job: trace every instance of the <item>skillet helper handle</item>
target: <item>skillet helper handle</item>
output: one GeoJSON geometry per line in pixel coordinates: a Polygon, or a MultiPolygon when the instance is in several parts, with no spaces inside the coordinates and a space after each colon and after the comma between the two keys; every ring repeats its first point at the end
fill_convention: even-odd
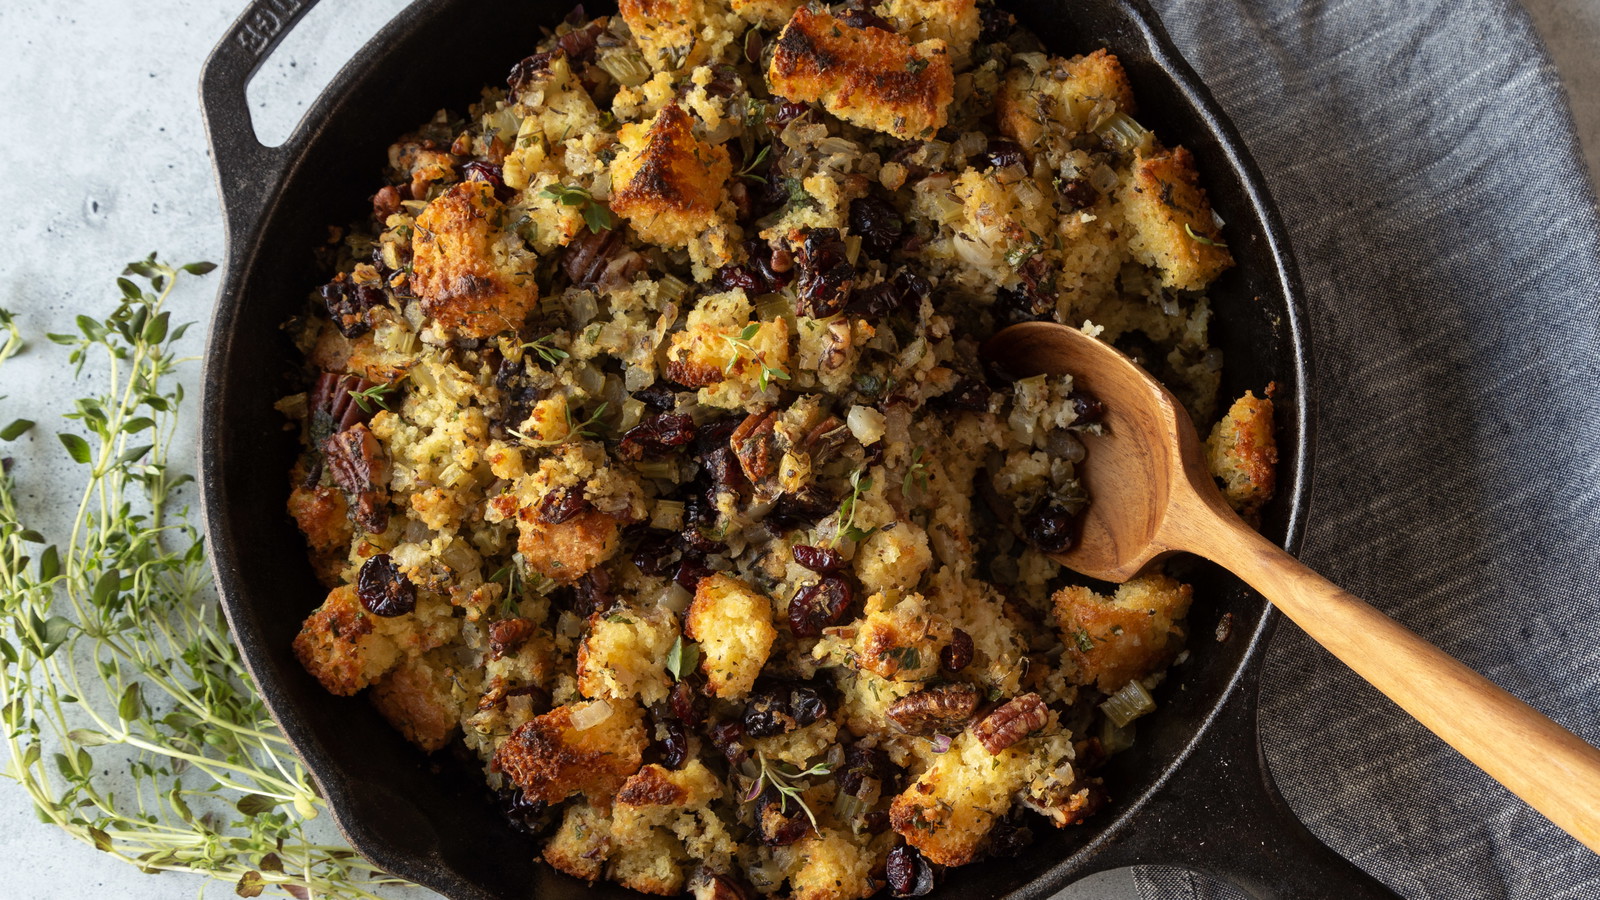
{"type": "Polygon", "coordinates": [[[1102,870],[1138,865],[1179,866],[1229,882],[1257,900],[1400,900],[1399,896],[1381,882],[1325,845],[1301,823],[1279,793],[1260,750],[1257,734],[1257,689],[1252,673],[1235,698],[1227,702],[1180,767],[1118,833],[1122,835],[1092,858],[1092,868],[1102,870]]]}
{"type": "Polygon", "coordinates": [[[203,65],[200,89],[202,108],[219,180],[219,188],[230,236],[241,234],[247,225],[257,220],[261,208],[279,181],[289,155],[283,149],[264,146],[255,136],[245,90],[252,76],[299,21],[319,0],[252,0],[203,65]]]}
{"type": "Polygon", "coordinates": [[[1466,758],[1590,849],[1600,853],[1600,751],[1497,685],[1358,598],[1326,580],[1234,517],[1188,537],[1187,547],[1224,566],[1257,589],[1312,638],[1466,758]]]}

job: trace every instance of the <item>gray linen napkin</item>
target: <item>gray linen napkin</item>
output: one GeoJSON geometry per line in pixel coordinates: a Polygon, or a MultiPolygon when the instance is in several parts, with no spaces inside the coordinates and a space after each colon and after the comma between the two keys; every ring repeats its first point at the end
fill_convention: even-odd
{"type": "MultiPolygon", "coordinates": [[[[1242,132],[1283,212],[1309,295],[1320,407],[1313,504],[1304,560],[1592,742],[1600,742],[1600,350],[1600,223],[1557,75],[1520,4],[1503,0],[1305,2],[1153,0],[1171,34],[1242,132]]],[[[1290,804],[1317,836],[1408,898],[1600,898],[1600,861],[1426,732],[1290,625],[1275,636],[1263,678],[1262,737],[1273,772],[1290,804]]],[[[1239,892],[1175,869],[1138,870],[1139,893],[1146,898],[1232,897],[1239,892]]]]}

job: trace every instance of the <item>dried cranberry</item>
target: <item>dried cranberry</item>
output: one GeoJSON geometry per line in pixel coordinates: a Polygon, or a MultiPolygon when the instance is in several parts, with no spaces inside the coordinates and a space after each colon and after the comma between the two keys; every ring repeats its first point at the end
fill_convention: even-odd
{"type": "Polygon", "coordinates": [[[1023,148],[1018,144],[1012,141],[1003,139],[991,139],[988,143],[985,159],[988,165],[994,168],[1003,168],[1015,165],[1026,165],[1027,157],[1023,148]]]}
{"type": "Polygon", "coordinates": [[[1059,188],[1059,192],[1067,209],[1072,210],[1086,208],[1094,205],[1099,199],[1099,194],[1086,178],[1080,177],[1062,182],[1059,188]]]}
{"type": "Polygon", "coordinates": [[[699,583],[702,578],[715,574],[715,570],[705,565],[703,561],[691,558],[685,558],[680,565],[674,577],[675,583],[692,593],[696,591],[699,583]]]}
{"type": "Polygon", "coordinates": [[[701,698],[687,682],[680,681],[674,684],[669,694],[668,703],[673,715],[690,727],[698,727],[704,720],[705,713],[704,704],[701,698]]]}
{"type": "Polygon", "coordinates": [[[783,101],[777,107],[770,120],[774,131],[780,130],[786,125],[810,111],[810,107],[804,103],[792,101],[783,101]]]}
{"type": "Polygon", "coordinates": [[[940,650],[940,664],[943,669],[950,672],[958,672],[965,668],[972,662],[974,654],[974,643],[969,634],[961,629],[957,628],[953,630],[951,642],[940,650]]]}
{"type": "Polygon", "coordinates": [[[834,774],[842,793],[860,797],[864,784],[870,779],[876,779],[884,789],[884,793],[888,793],[894,769],[892,762],[884,751],[860,744],[853,744],[845,751],[844,762],[834,774]]]}
{"type": "Polygon", "coordinates": [[[485,161],[474,160],[463,166],[464,180],[469,181],[481,181],[490,185],[494,190],[496,198],[503,202],[509,201],[514,195],[515,191],[507,187],[503,180],[502,167],[485,161]]]}
{"type": "Polygon", "coordinates": [[[746,261],[741,264],[725,266],[718,270],[714,277],[714,285],[719,291],[740,288],[752,295],[771,292],[788,284],[794,278],[788,267],[781,269],[775,262],[776,254],[767,243],[757,240],[747,240],[743,245],[746,252],[746,261]]]}
{"type": "Polygon", "coordinates": [[[1045,298],[1041,298],[1024,289],[1003,287],[997,290],[994,308],[998,324],[1005,325],[1034,321],[1046,321],[1050,320],[1054,305],[1045,298]]]}
{"type": "Polygon", "coordinates": [[[1086,424],[1098,421],[1103,415],[1105,411],[1104,404],[1097,398],[1085,392],[1073,390],[1069,393],[1068,398],[1072,403],[1076,417],[1075,422],[1086,424]]]}
{"type": "Polygon", "coordinates": [[[742,289],[749,295],[764,293],[766,289],[765,281],[758,272],[746,265],[729,265],[718,269],[714,276],[713,285],[718,291],[727,291],[736,288],[742,289]]]}
{"type": "MultiPolygon", "coordinates": [[[[575,27],[570,31],[558,37],[555,46],[561,51],[575,64],[582,62],[592,57],[596,49],[599,35],[603,28],[603,22],[596,20],[583,27],[575,27]]],[[[568,22],[576,26],[575,22],[568,22]]]]}
{"type": "Polygon", "coordinates": [[[703,87],[707,95],[718,97],[730,97],[736,90],[740,82],[738,70],[730,64],[720,64],[713,67],[712,80],[703,87]]]}
{"type": "Polygon", "coordinates": [[[891,820],[888,810],[876,810],[863,816],[863,823],[867,831],[874,835],[881,834],[888,830],[891,825],[891,820]]]}
{"type": "Polygon", "coordinates": [[[557,54],[553,51],[544,51],[534,54],[520,61],[513,66],[507,78],[507,85],[513,94],[519,92],[538,75],[548,70],[550,63],[557,54]]]}
{"type": "Polygon", "coordinates": [[[663,384],[658,383],[633,392],[631,396],[636,399],[659,410],[670,411],[676,407],[676,393],[669,387],[663,384]]]}
{"type": "Polygon", "coordinates": [[[660,576],[671,570],[676,552],[674,533],[666,531],[652,529],[645,532],[635,547],[632,557],[633,564],[644,574],[651,576],[660,576]]]}
{"type": "Polygon", "coordinates": [[[788,615],[791,631],[798,637],[819,637],[824,629],[836,624],[845,617],[853,599],[853,592],[848,582],[837,575],[827,575],[817,582],[803,586],[795,595],[789,604],[788,615]]]}
{"type": "Polygon", "coordinates": [[[796,260],[799,272],[797,284],[797,314],[817,318],[830,316],[842,310],[848,301],[856,272],[848,257],[848,251],[837,229],[821,228],[808,231],[800,248],[796,260]]]}
{"type": "Polygon", "coordinates": [[[931,892],[935,885],[934,871],[931,864],[913,846],[901,845],[890,850],[886,865],[886,875],[893,897],[923,896],[931,892]]]}
{"type": "Polygon", "coordinates": [[[651,712],[659,739],[662,764],[665,768],[675,771],[681,769],[688,760],[690,748],[687,729],[684,722],[667,710],[652,708],[651,712]]]}
{"type": "Polygon", "coordinates": [[[504,440],[509,434],[509,430],[518,428],[529,416],[535,403],[541,398],[543,391],[529,380],[524,361],[502,358],[496,371],[494,382],[500,396],[499,403],[494,406],[490,416],[491,436],[504,440]]]}
{"type": "Polygon", "coordinates": [[[359,337],[371,328],[366,312],[386,302],[385,294],[380,287],[368,284],[354,284],[342,275],[320,288],[319,293],[326,306],[331,321],[345,337],[353,339],[359,337]]]}
{"type": "Polygon", "coordinates": [[[711,728],[708,734],[711,743],[724,757],[731,766],[737,766],[750,757],[743,743],[744,729],[742,724],[737,720],[718,723],[711,728]]]}
{"type": "Polygon", "coordinates": [[[604,568],[596,568],[582,576],[573,586],[573,595],[575,603],[575,613],[585,618],[608,611],[617,603],[610,591],[610,576],[604,568]]]}
{"type": "Polygon", "coordinates": [[[783,531],[813,524],[837,508],[837,503],[829,493],[818,485],[812,484],[802,488],[799,492],[783,494],[765,517],[765,525],[783,531]]]}
{"type": "Polygon", "coordinates": [[[793,559],[800,565],[814,572],[821,574],[832,573],[843,567],[844,561],[839,551],[829,548],[821,548],[808,545],[798,544],[793,546],[791,551],[793,559]]]}
{"type": "Polygon", "coordinates": [[[500,810],[512,826],[518,831],[531,836],[540,836],[549,830],[556,820],[543,800],[531,798],[521,789],[511,785],[496,792],[500,810]]]}
{"type": "Polygon", "coordinates": [[[827,699],[816,687],[809,683],[772,680],[763,680],[756,685],[747,701],[742,720],[744,733],[752,737],[767,737],[788,732],[814,723],[830,713],[830,705],[827,699]]]}
{"type": "Polygon", "coordinates": [[[882,199],[868,196],[852,201],[849,210],[849,225],[851,233],[860,237],[862,241],[862,248],[873,258],[885,258],[899,245],[906,224],[899,211],[890,203],[882,199]]]}
{"type": "Polygon", "coordinates": [[[416,604],[416,588],[387,554],[378,554],[368,559],[359,571],[357,586],[357,594],[363,605],[370,612],[381,617],[394,617],[413,612],[416,604]]]}
{"type": "Polygon", "coordinates": [[[561,525],[594,507],[586,499],[582,488],[572,487],[562,487],[550,491],[542,498],[536,513],[539,521],[553,525],[561,525]]]}
{"type": "Polygon", "coordinates": [[[852,315],[867,317],[880,317],[915,309],[931,290],[929,283],[921,277],[910,272],[902,270],[889,279],[869,288],[853,292],[848,308],[852,315]]]}
{"type": "Polygon", "coordinates": [[[1045,553],[1063,553],[1075,546],[1078,516],[1054,501],[1047,501],[1022,518],[1023,537],[1045,553]]]}
{"type": "Polygon", "coordinates": [[[617,449],[618,454],[624,459],[637,461],[648,456],[658,455],[691,442],[695,438],[696,427],[692,417],[685,414],[662,413],[645,420],[625,433],[617,449]]]}
{"type": "Polygon", "coordinates": [[[712,489],[719,491],[737,491],[747,487],[749,483],[738,457],[731,446],[721,446],[707,453],[701,460],[703,471],[710,480],[712,489]]]}

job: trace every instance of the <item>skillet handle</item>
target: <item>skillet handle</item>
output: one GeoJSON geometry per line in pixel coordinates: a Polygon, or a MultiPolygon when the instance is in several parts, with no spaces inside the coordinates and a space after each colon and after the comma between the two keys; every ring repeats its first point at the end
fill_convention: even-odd
{"type": "Polygon", "coordinates": [[[1253,681],[1240,686],[1239,696],[1225,707],[1181,767],[1118,834],[1127,836],[1106,847],[1090,864],[1096,871],[1138,865],[1175,865],[1228,881],[1259,900],[1399,900],[1399,896],[1384,884],[1326,846],[1302,824],[1279,794],[1263,757],[1257,735],[1257,686],[1253,681]]]}
{"type": "Polygon", "coordinates": [[[241,234],[256,220],[271,190],[280,180],[288,155],[284,149],[264,146],[255,136],[245,90],[251,78],[296,24],[319,0],[251,0],[203,65],[200,88],[202,110],[218,176],[219,191],[230,237],[241,234]]]}

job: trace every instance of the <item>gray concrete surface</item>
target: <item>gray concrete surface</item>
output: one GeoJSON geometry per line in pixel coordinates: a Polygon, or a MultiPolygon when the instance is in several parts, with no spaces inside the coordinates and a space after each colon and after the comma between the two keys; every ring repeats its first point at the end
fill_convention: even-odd
{"type": "MultiPolygon", "coordinates": [[[[58,533],[66,517],[63,499],[51,489],[66,473],[54,437],[63,398],[79,394],[61,353],[38,338],[45,332],[70,331],[75,313],[108,308],[115,291],[112,281],[124,262],[157,250],[177,261],[222,258],[224,237],[195,96],[200,63],[240,9],[243,0],[201,3],[184,0],[6,0],[0,7],[0,135],[5,135],[11,176],[0,181],[0,207],[11,210],[10,243],[0,258],[0,305],[18,313],[22,326],[35,340],[33,351],[8,364],[0,388],[0,422],[23,416],[42,423],[32,434],[2,449],[17,460],[25,513],[46,530],[58,533]]],[[[0,781],[0,898],[115,897],[134,900],[195,896],[200,880],[180,875],[146,876],[37,823],[22,791],[0,781]]],[[[323,3],[269,62],[249,91],[257,127],[267,138],[284,136],[342,60],[406,0],[348,0],[323,3]]],[[[1600,169],[1600,0],[1527,0],[1567,83],[1591,171],[1600,169]]],[[[1129,874],[1115,872],[1084,881],[1061,896],[1074,899],[1131,897],[1129,874]]],[[[178,293],[172,304],[176,321],[205,320],[212,297],[212,286],[200,283],[178,293]]],[[[199,352],[201,330],[195,329],[188,349],[199,352]]],[[[212,885],[213,896],[230,895],[228,886],[212,885]]],[[[424,892],[404,891],[393,896],[421,897],[424,892]]],[[[193,365],[186,376],[194,389],[193,365]]]]}

